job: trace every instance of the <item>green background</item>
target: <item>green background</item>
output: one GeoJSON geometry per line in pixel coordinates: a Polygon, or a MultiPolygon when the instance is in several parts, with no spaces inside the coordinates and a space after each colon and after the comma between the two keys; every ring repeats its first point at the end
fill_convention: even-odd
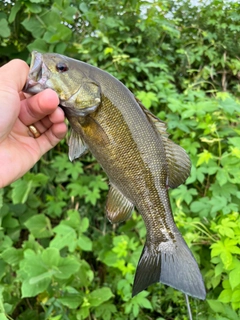
{"type": "MultiPolygon", "coordinates": [[[[192,161],[192,173],[185,184],[170,192],[175,221],[197,260],[204,278],[207,290],[207,301],[189,298],[194,319],[205,320],[240,319],[240,219],[239,215],[240,199],[240,105],[239,101],[240,55],[240,5],[236,2],[214,0],[205,5],[203,1],[194,6],[188,1],[136,1],[103,0],[97,1],[41,0],[0,2],[0,63],[4,64],[11,59],[20,58],[30,62],[30,51],[35,50],[42,52],[58,52],[87,62],[108,71],[124,83],[153,113],[166,122],[171,139],[185,148],[192,161]]],[[[105,217],[104,209],[109,181],[93,157],[89,153],[79,161],[69,163],[67,141],[63,141],[54,149],[49,152],[22,178],[0,191],[0,320],[12,319],[77,320],[83,319],[124,320],[128,319],[153,320],[187,319],[186,303],[182,293],[161,284],[155,284],[131,299],[132,284],[136,266],[145,240],[146,232],[141,217],[135,213],[131,219],[119,225],[111,225],[105,217]]]]}

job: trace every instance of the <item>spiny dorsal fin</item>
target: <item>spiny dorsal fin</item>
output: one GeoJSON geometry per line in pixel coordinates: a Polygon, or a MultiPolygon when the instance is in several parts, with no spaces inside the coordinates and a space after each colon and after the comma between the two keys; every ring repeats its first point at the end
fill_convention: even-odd
{"type": "Polygon", "coordinates": [[[81,135],[73,130],[72,129],[71,133],[68,144],[69,144],[69,157],[70,161],[72,161],[82,156],[87,150],[88,149],[84,141],[81,137],[81,135]]]}
{"type": "Polygon", "coordinates": [[[137,99],[136,99],[139,105],[147,116],[151,123],[152,123],[159,133],[163,142],[165,150],[168,169],[168,187],[175,188],[184,183],[190,174],[191,168],[191,163],[189,157],[183,148],[173,142],[169,138],[168,140],[167,128],[165,123],[159,119],[143,106],[141,102],[137,99]]]}
{"type": "Polygon", "coordinates": [[[114,186],[110,184],[110,189],[108,195],[106,207],[107,216],[111,223],[117,223],[122,222],[126,220],[130,217],[134,207],[132,203],[114,186]]]}

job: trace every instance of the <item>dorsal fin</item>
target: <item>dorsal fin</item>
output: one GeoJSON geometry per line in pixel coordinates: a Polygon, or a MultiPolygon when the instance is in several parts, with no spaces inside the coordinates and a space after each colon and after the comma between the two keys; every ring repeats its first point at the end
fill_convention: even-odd
{"type": "Polygon", "coordinates": [[[166,155],[167,164],[168,168],[168,187],[175,188],[184,183],[190,174],[191,168],[191,163],[189,157],[184,149],[170,140],[166,131],[167,128],[165,123],[159,119],[143,106],[141,102],[137,99],[136,99],[139,105],[142,109],[150,121],[157,130],[160,135],[163,142],[166,155]]]}

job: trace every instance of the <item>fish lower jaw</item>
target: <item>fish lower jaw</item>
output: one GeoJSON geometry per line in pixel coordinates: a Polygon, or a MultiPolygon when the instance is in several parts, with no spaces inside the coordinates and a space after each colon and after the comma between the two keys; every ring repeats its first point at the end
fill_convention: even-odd
{"type": "Polygon", "coordinates": [[[46,83],[45,79],[42,78],[38,80],[33,80],[35,79],[28,78],[28,79],[23,89],[23,91],[28,93],[35,94],[36,94],[42,91],[46,88],[46,83]]]}

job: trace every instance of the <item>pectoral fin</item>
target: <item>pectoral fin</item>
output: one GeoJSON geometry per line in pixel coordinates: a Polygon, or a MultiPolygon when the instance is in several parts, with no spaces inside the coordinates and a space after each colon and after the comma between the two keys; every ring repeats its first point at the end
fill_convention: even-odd
{"type": "Polygon", "coordinates": [[[72,161],[82,156],[87,150],[88,149],[84,141],[80,135],[81,134],[79,134],[73,130],[72,130],[68,144],[69,144],[69,157],[70,161],[72,161]]]}
{"type": "Polygon", "coordinates": [[[126,220],[130,217],[133,210],[134,206],[115,186],[111,185],[110,188],[107,200],[106,208],[107,214],[107,216],[111,223],[117,223],[122,222],[126,220]]]}
{"type": "Polygon", "coordinates": [[[136,100],[148,118],[160,135],[163,142],[166,155],[167,164],[168,170],[168,187],[175,188],[184,183],[190,174],[191,168],[191,163],[189,157],[183,148],[173,142],[169,138],[168,140],[167,128],[165,123],[159,119],[143,106],[140,101],[136,100]]]}

